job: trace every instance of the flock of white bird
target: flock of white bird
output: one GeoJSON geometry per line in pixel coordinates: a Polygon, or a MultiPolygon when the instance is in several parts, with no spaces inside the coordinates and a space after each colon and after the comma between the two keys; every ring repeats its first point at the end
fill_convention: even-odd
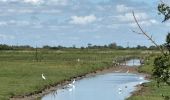
{"type": "MultiPolygon", "coordinates": [[[[68,84],[67,88],[68,86],[70,92],[71,91],[75,88],[75,85],[74,85],[76,81],[75,79],[69,84],[68,84]]],[[[121,94],[122,93],[122,89],[120,88],[118,88],[118,93],[121,94]]],[[[42,72],[42,76],[41,74],[43,80],[46,80],[46,78],[42,72]]],[[[139,77],[140,81],[141,80],[145,79],[143,77],[139,77]]],[[[78,57],[77,62],[80,62],[80,59],[78,57]]],[[[122,70],[117,70],[119,71],[114,71],[116,72],[120,72],[122,70]]],[[[129,73],[129,71],[128,69],[126,73],[129,73]]],[[[125,88],[128,88],[128,86],[125,86],[125,88]]],[[[141,85],[143,82],[140,82],[141,85]]]]}

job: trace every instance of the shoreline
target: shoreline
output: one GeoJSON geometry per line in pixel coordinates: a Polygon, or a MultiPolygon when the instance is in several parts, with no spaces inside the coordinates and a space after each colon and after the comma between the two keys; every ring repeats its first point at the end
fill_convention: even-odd
{"type": "MultiPolygon", "coordinates": [[[[148,80],[150,76],[147,74],[143,73],[139,73],[138,71],[138,67],[132,66],[133,67],[123,66],[113,66],[106,69],[100,70],[99,70],[83,75],[78,76],[69,80],[66,80],[51,86],[49,86],[43,90],[41,91],[36,92],[38,93],[34,92],[36,93],[31,93],[27,95],[22,95],[14,96],[11,98],[9,99],[12,100],[34,100],[38,98],[40,98],[50,93],[55,91],[60,88],[64,88],[62,87],[64,86],[70,83],[70,81],[71,83],[73,79],[78,80],[89,77],[94,77],[92,76],[100,75],[108,73],[126,73],[129,69],[129,73],[133,73],[135,74],[142,75],[146,76],[144,78],[148,80]]],[[[142,90],[142,86],[143,88],[142,83],[141,85],[137,85],[136,88],[137,89],[133,92],[132,93],[131,97],[132,96],[136,94],[142,90]]]]}

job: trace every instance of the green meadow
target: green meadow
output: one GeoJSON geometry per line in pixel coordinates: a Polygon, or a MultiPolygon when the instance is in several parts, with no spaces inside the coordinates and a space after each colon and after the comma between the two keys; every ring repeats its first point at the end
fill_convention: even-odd
{"type": "Polygon", "coordinates": [[[108,49],[104,50],[99,50],[95,49],[93,50],[87,49],[83,50],[77,49],[73,50],[69,49],[71,50],[38,50],[37,54],[35,50],[31,50],[25,51],[27,50],[19,51],[0,51],[0,100],[6,100],[13,96],[22,95],[27,95],[31,93],[38,93],[38,92],[43,90],[49,86],[52,86],[57,84],[65,80],[69,80],[74,77],[84,75],[95,71],[98,70],[107,69],[105,68],[113,67],[112,62],[113,60],[118,59],[120,60],[123,57],[137,56],[144,55],[144,52],[133,50],[112,50],[108,49]],[[42,72],[44,74],[47,79],[43,80],[41,76],[42,72]],[[79,62],[76,60],[80,59],[80,61],[79,62]]]}

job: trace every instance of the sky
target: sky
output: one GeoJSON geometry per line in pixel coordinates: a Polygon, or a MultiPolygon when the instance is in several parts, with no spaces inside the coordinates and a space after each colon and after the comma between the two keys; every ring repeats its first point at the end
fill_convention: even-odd
{"type": "MultiPolygon", "coordinates": [[[[0,0],[0,43],[4,44],[13,45],[22,45],[41,46],[45,45],[56,46],[60,45],[65,46],[71,46],[75,45],[78,47],[85,46],[89,43],[96,45],[103,45],[115,42],[119,45],[126,47],[128,43],[131,47],[139,45],[143,45],[147,46],[154,45],[142,35],[138,34],[132,32],[132,30],[139,31],[135,23],[132,15],[132,11],[134,11],[136,16],[144,30],[159,44],[165,43],[165,38],[170,29],[170,22],[168,21],[164,23],[160,22],[163,20],[163,16],[158,15],[157,6],[160,2],[159,0],[0,0]]],[[[168,4],[170,4],[170,0],[163,0],[168,4]]]]}

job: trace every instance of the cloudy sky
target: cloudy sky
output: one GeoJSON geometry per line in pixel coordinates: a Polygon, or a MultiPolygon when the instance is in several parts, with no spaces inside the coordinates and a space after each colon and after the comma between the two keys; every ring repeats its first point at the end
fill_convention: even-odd
{"type": "MultiPolygon", "coordinates": [[[[148,46],[153,44],[144,37],[144,36],[133,33],[132,30],[138,30],[132,16],[132,11],[135,11],[136,16],[143,27],[153,38],[158,44],[164,43],[165,38],[166,34],[170,31],[170,22],[162,23],[163,17],[158,15],[157,9],[157,5],[160,3],[159,0],[0,0],[0,43],[14,45],[30,45],[34,46],[36,45],[40,46],[45,45],[49,45],[53,46],[57,45],[70,46],[74,45],[79,46],[85,46],[90,43],[97,45],[101,45],[108,44],[114,42],[118,44],[123,46],[127,46],[127,42],[129,42],[130,46],[135,46],[139,44],[148,46]]],[[[164,1],[170,4],[169,0],[164,1]]]]}

